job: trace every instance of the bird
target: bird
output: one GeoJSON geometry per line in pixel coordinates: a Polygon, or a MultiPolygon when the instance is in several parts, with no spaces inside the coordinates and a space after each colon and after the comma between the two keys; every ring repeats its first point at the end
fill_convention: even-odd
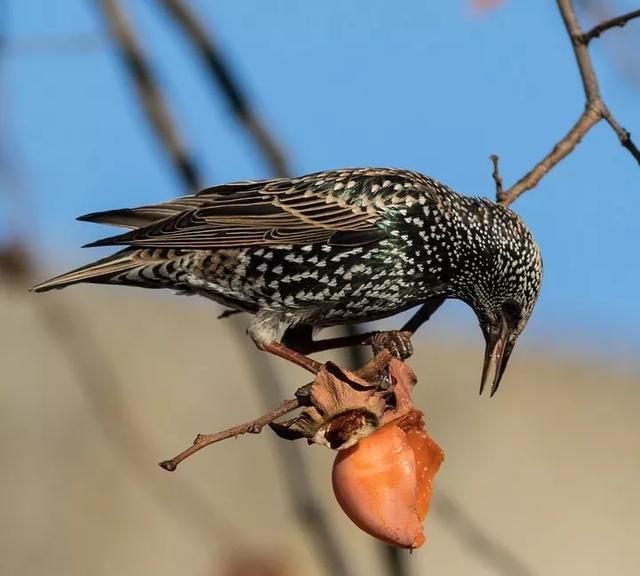
{"type": "Polygon", "coordinates": [[[305,366],[312,343],[296,347],[289,335],[296,331],[313,336],[324,327],[373,321],[420,306],[407,326],[412,334],[445,300],[458,299],[470,306],[477,317],[486,345],[479,393],[491,381],[491,396],[496,393],[516,341],[528,322],[540,292],[543,264],[540,250],[525,222],[511,209],[487,199],[462,195],[440,182],[418,172],[395,168],[350,168],[317,172],[296,177],[234,182],[206,188],[200,192],[153,205],[97,212],[81,216],[78,220],[122,227],[128,231],[86,245],[123,247],[118,252],[32,287],[37,293],[84,282],[173,289],[179,293],[203,295],[233,311],[253,314],[247,331],[258,347],[305,366]]]}

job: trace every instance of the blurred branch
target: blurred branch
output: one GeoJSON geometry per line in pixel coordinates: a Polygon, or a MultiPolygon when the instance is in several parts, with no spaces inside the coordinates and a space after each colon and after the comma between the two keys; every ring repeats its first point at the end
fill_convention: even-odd
{"type": "MultiPolygon", "coordinates": [[[[189,7],[180,0],[159,0],[184,30],[205,63],[210,76],[221,90],[233,112],[244,125],[269,163],[274,174],[285,178],[289,172],[286,158],[280,147],[256,114],[231,68],[222,58],[212,38],[189,7]]],[[[318,556],[326,563],[328,572],[333,575],[348,575],[349,571],[339,545],[331,530],[324,511],[314,495],[315,491],[302,454],[298,445],[275,442],[288,486],[286,493],[290,496],[294,510],[308,530],[316,545],[318,556]]],[[[282,397],[276,375],[267,361],[261,357],[249,363],[255,373],[254,383],[266,406],[272,406],[282,397]]],[[[353,356],[355,363],[362,366],[362,356],[356,351],[353,356]]],[[[243,328],[236,326],[235,334],[244,335],[243,328]]]]}
{"type": "MultiPolygon", "coordinates": [[[[243,548],[243,534],[225,519],[221,517],[204,496],[200,496],[191,485],[178,492],[150,477],[148,473],[147,456],[154,451],[133,424],[118,393],[121,388],[117,375],[110,360],[88,330],[76,309],[64,305],[60,299],[49,299],[35,298],[34,305],[41,324],[61,350],[68,362],[84,397],[88,402],[95,422],[101,430],[116,455],[124,460],[133,477],[143,486],[145,492],[157,501],[160,508],[186,521],[196,535],[203,538],[206,546],[213,538],[223,540],[229,549],[243,548]]],[[[31,256],[23,245],[16,244],[14,250],[0,253],[0,270],[3,280],[8,279],[14,288],[22,291],[33,282],[34,266],[31,256]]]]}
{"type": "Polygon", "coordinates": [[[441,519],[449,528],[458,540],[467,548],[473,551],[487,563],[496,573],[506,576],[533,576],[532,570],[511,550],[488,535],[485,529],[479,526],[464,510],[458,503],[444,492],[440,492],[433,502],[433,513],[439,515],[441,519]]]}
{"type": "Polygon", "coordinates": [[[581,39],[584,44],[588,44],[593,38],[599,38],[602,33],[614,27],[624,27],[630,20],[640,17],[640,9],[639,9],[602,22],[581,35],[581,39]]]}
{"type": "MultiPolygon", "coordinates": [[[[586,99],[585,108],[578,120],[565,136],[555,144],[554,148],[523,177],[507,190],[502,190],[500,186],[496,186],[496,196],[499,203],[508,206],[522,194],[536,186],[545,175],[559,162],[572,152],[581,140],[595,124],[602,120],[606,120],[618,137],[621,143],[640,165],[640,151],[633,142],[629,132],[621,126],[606,105],[601,95],[597,79],[588,49],[588,41],[581,29],[571,0],[556,0],[568,35],[571,41],[581,78],[586,99]]],[[[498,174],[496,157],[494,164],[494,173],[498,174]]],[[[603,29],[610,29],[613,25],[603,29]]]]}
{"type": "MultiPolygon", "coordinates": [[[[291,506],[299,521],[306,530],[313,545],[314,554],[325,567],[325,572],[331,576],[351,576],[353,573],[349,566],[340,542],[332,529],[325,510],[319,499],[306,462],[299,445],[276,438],[274,443],[279,459],[281,472],[286,485],[282,491],[291,502],[291,506]]],[[[262,398],[262,404],[268,404],[282,395],[276,374],[267,362],[257,364],[249,363],[256,374],[253,380],[256,389],[262,398]]]]}
{"type": "MultiPolygon", "coordinates": [[[[179,498],[174,490],[149,478],[146,457],[152,450],[125,412],[124,404],[118,395],[118,378],[110,361],[83,322],[76,309],[64,305],[61,300],[36,298],[34,305],[40,321],[64,354],[90,407],[96,423],[102,430],[110,446],[119,457],[124,459],[134,478],[143,485],[146,493],[151,495],[162,509],[186,521],[197,536],[203,537],[207,546],[214,537],[226,542],[229,548],[242,547],[243,535],[218,514],[207,499],[198,495],[191,486],[180,492],[179,498]]],[[[6,189],[16,201],[25,204],[28,209],[15,211],[21,221],[17,223],[15,238],[0,251],[0,277],[22,292],[32,283],[36,268],[33,257],[23,236],[26,230],[33,234],[34,223],[29,201],[30,194],[15,163],[10,161],[7,147],[3,146],[0,152],[0,173],[8,182],[6,189]]],[[[9,45],[5,40],[4,27],[0,26],[0,52],[9,45]]],[[[1,134],[3,138],[6,130],[2,125],[1,134]]]]}
{"type": "MultiPolygon", "coordinates": [[[[315,488],[300,446],[296,443],[286,442],[276,439],[274,445],[280,460],[280,468],[286,484],[284,492],[290,500],[294,512],[308,532],[315,545],[314,549],[318,558],[325,564],[327,574],[334,576],[348,576],[353,573],[345,557],[340,544],[331,528],[326,513],[317,497],[315,488]]],[[[265,406],[274,406],[282,396],[279,380],[270,363],[263,358],[257,363],[253,361],[248,363],[254,374],[252,381],[265,406]]],[[[244,340],[244,335],[240,325],[237,321],[234,332],[240,339],[244,340]]],[[[360,373],[363,378],[369,375],[360,373]]]]}
{"type": "MultiPolygon", "coordinates": [[[[185,31],[203,60],[211,77],[221,89],[231,108],[253,137],[276,176],[287,177],[289,173],[286,159],[281,149],[252,108],[230,66],[226,64],[212,38],[196,16],[183,0],[159,0],[171,14],[175,20],[185,31]]],[[[309,503],[305,501],[306,496],[296,497],[300,485],[307,485],[307,494],[311,488],[311,483],[305,479],[309,475],[305,470],[304,461],[297,445],[283,446],[277,442],[278,449],[282,451],[282,460],[289,484],[295,491],[291,492],[295,507],[302,519],[309,518],[309,503]]],[[[329,548],[328,552],[336,558],[336,562],[340,564],[337,544],[333,543],[326,519],[317,522],[313,521],[306,523],[316,536],[316,541],[329,548]]],[[[398,549],[382,544],[389,574],[400,576],[408,573],[405,557],[398,549]]],[[[263,386],[261,377],[255,380],[261,394],[265,395],[265,405],[274,405],[276,397],[281,396],[277,391],[277,379],[271,377],[268,382],[274,382],[274,386],[263,386]]],[[[364,354],[358,348],[351,348],[350,353],[350,363],[352,367],[364,365],[364,354]]],[[[347,327],[348,334],[354,335],[357,331],[352,327],[347,327]]],[[[321,513],[319,506],[314,506],[316,514],[321,513]]],[[[335,575],[338,568],[334,566],[331,572],[335,575]]]]}
{"type": "Polygon", "coordinates": [[[95,417],[96,421],[119,456],[124,458],[129,468],[148,494],[155,498],[162,508],[167,509],[176,516],[184,518],[199,536],[204,537],[205,546],[212,538],[221,539],[230,547],[241,547],[243,540],[241,531],[237,530],[218,514],[204,497],[199,497],[190,484],[178,493],[167,485],[151,480],[148,475],[147,456],[153,451],[132,423],[132,418],[125,413],[124,403],[118,398],[118,378],[111,363],[81,321],[75,309],[64,306],[59,300],[38,298],[36,304],[42,323],[65,354],[95,417]]]}
{"type": "MultiPolygon", "coordinates": [[[[164,102],[132,33],[118,5],[118,0],[99,0],[107,17],[128,69],[135,82],[149,119],[154,125],[158,134],[162,139],[174,165],[181,174],[188,188],[195,188],[197,184],[195,165],[189,161],[180,146],[164,102]]],[[[333,536],[322,508],[313,495],[313,489],[297,446],[282,447],[277,443],[290,489],[286,492],[291,495],[294,509],[303,520],[316,544],[321,559],[326,563],[331,574],[348,575],[347,565],[333,536]]],[[[200,31],[196,34],[201,46],[206,47],[206,58],[212,72],[217,78],[239,117],[243,119],[262,146],[266,141],[272,164],[280,174],[287,170],[282,156],[270,139],[265,137],[266,132],[250,109],[227,67],[223,66],[212,44],[207,42],[204,32],[200,31]]],[[[256,371],[256,387],[260,390],[277,389],[277,380],[264,358],[249,363],[256,371]]],[[[166,5],[181,16],[183,25],[190,26],[190,30],[200,30],[196,20],[174,3],[166,5]]],[[[244,334],[239,328],[235,333],[244,334]]]]}
{"type": "Polygon", "coordinates": [[[196,164],[188,155],[178,133],[177,128],[172,120],[166,103],[134,33],[120,5],[120,0],[97,0],[108,23],[111,33],[118,48],[122,60],[129,75],[137,90],[139,98],[150,123],[161,141],[174,167],[181,178],[187,190],[191,192],[197,191],[200,187],[200,179],[196,164]]]}
{"type": "Polygon", "coordinates": [[[206,31],[198,18],[183,0],[159,0],[184,30],[203,60],[211,78],[219,87],[232,110],[252,136],[256,144],[269,164],[273,173],[280,177],[286,177],[289,171],[286,158],[281,148],[250,104],[248,99],[230,66],[227,65],[214,42],[211,33],[206,31]]]}
{"type": "Polygon", "coordinates": [[[0,284],[4,284],[14,287],[18,286],[23,287],[25,278],[32,277],[33,273],[33,262],[31,261],[27,247],[21,241],[14,239],[10,239],[10,241],[0,245],[0,284]]]}

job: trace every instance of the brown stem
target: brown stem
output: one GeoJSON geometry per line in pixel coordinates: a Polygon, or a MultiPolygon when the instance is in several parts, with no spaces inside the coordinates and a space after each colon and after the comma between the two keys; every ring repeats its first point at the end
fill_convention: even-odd
{"type": "Polygon", "coordinates": [[[638,9],[608,20],[601,22],[588,31],[582,34],[580,38],[584,44],[588,44],[592,39],[597,38],[604,32],[615,27],[623,27],[632,19],[640,17],[640,9],[638,9]]]}
{"type": "Polygon", "coordinates": [[[499,156],[495,154],[489,156],[493,166],[492,176],[494,180],[496,188],[496,194],[497,198],[501,198],[503,195],[503,184],[499,169],[499,156]]]}
{"type": "MultiPolygon", "coordinates": [[[[251,421],[235,426],[219,432],[208,434],[198,434],[192,445],[172,458],[158,463],[162,468],[168,471],[174,471],[179,463],[206,446],[234,437],[248,433],[256,434],[261,432],[264,427],[282,416],[300,407],[300,402],[298,398],[284,401],[276,408],[251,421]]],[[[393,354],[387,350],[383,350],[354,373],[364,380],[371,380],[383,370],[393,358],[393,354]]]]}
{"type": "Polygon", "coordinates": [[[621,143],[632,155],[638,162],[640,165],[640,151],[632,140],[629,132],[621,126],[607,108],[605,108],[602,113],[603,117],[615,132],[621,143]]]}
{"type": "MultiPolygon", "coordinates": [[[[629,132],[622,127],[607,107],[601,95],[597,79],[588,49],[588,41],[585,37],[589,36],[593,31],[583,34],[571,0],[556,0],[568,35],[571,40],[576,62],[581,78],[586,100],[585,108],[578,120],[562,139],[557,142],[549,153],[511,187],[503,191],[497,190],[497,201],[505,206],[509,205],[525,192],[536,186],[545,175],[559,162],[572,152],[577,145],[593,126],[604,118],[615,132],[623,145],[640,164],[640,152],[631,139],[629,132]]],[[[595,27],[604,26],[598,33],[621,23],[609,24],[613,21],[607,21],[595,27]]],[[[625,22],[636,16],[634,12],[622,18],[625,22]]]]}
{"type": "Polygon", "coordinates": [[[573,151],[573,150],[589,130],[594,125],[601,119],[601,115],[592,108],[587,108],[565,137],[555,144],[552,150],[527,173],[510,188],[502,193],[498,198],[499,203],[508,206],[523,193],[535,187],[544,176],[560,161],[573,151]]]}
{"type": "Polygon", "coordinates": [[[170,460],[166,460],[159,463],[162,468],[168,471],[174,471],[179,463],[201,449],[207,446],[220,441],[248,433],[256,434],[261,432],[264,427],[278,418],[296,409],[300,406],[298,398],[283,401],[281,405],[269,412],[252,421],[229,428],[220,432],[209,434],[199,434],[194,441],[193,445],[181,452],[170,460]]]}
{"type": "Polygon", "coordinates": [[[370,381],[374,379],[391,361],[394,356],[389,350],[383,350],[371,359],[363,366],[355,371],[356,375],[364,380],[370,381]]]}

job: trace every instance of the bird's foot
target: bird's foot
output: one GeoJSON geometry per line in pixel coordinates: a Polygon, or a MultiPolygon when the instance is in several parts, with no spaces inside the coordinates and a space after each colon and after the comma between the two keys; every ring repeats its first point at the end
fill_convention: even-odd
{"type": "Polygon", "coordinates": [[[390,331],[383,331],[374,333],[369,340],[374,356],[385,349],[389,350],[393,355],[401,360],[409,358],[413,353],[413,348],[411,340],[412,333],[408,331],[403,331],[394,330],[390,331]]]}
{"type": "MultiPolygon", "coordinates": [[[[413,353],[413,347],[411,341],[412,332],[407,331],[384,331],[373,333],[369,339],[369,343],[372,349],[374,356],[387,349],[393,356],[401,360],[409,358],[413,353]]],[[[381,391],[388,390],[394,383],[387,367],[379,372],[372,384],[375,384],[377,389],[381,391]]]]}

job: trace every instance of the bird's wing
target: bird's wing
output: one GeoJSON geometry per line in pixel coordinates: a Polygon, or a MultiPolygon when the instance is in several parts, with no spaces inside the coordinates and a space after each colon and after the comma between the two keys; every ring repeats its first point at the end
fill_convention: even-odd
{"type": "Polygon", "coordinates": [[[278,244],[302,244],[326,242],[341,245],[366,244],[383,238],[388,234],[378,223],[386,210],[413,197],[409,191],[418,184],[412,174],[404,171],[385,169],[358,169],[316,173],[298,178],[235,183],[209,188],[194,196],[182,198],[168,203],[128,210],[88,215],[81,219],[102,222],[110,222],[130,227],[138,223],[144,224],[127,233],[97,241],[87,246],[97,246],[123,244],[132,246],[191,249],[205,249],[278,244]]]}

